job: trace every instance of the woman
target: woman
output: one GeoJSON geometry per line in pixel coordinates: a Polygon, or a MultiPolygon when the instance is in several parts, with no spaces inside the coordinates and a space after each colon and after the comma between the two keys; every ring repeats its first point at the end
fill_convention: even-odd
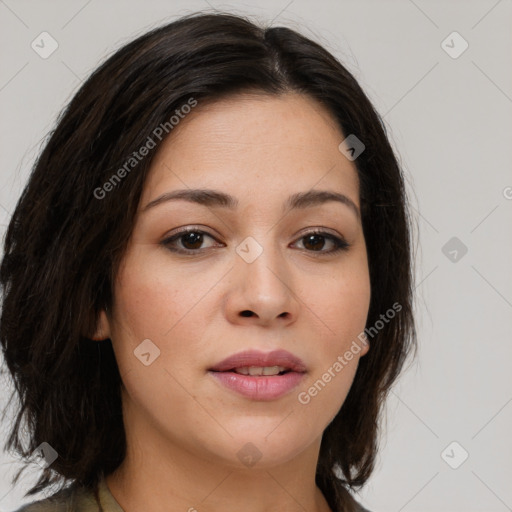
{"type": "Polygon", "coordinates": [[[22,402],[6,446],[27,458],[38,456],[45,471],[30,495],[56,483],[72,482],[52,497],[19,510],[97,510],[130,512],[137,510],[306,510],[315,512],[364,510],[352,495],[371,476],[377,451],[378,422],[385,397],[416,340],[412,308],[412,266],[409,217],[403,177],[379,116],[353,76],[324,48],[287,28],[263,28],[235,15],[198,13],[151,31],[120,49],[94,72],[66,108],[37,162],[9,225],[0,275],[4,294],[0,331],[5,360],[22,402]],[[25,421],[31,444],[23,447],[19,435],[25,421]]]}

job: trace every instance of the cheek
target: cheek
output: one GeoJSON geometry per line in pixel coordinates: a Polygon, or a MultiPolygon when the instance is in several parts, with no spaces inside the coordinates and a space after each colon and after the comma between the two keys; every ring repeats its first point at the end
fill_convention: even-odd
{"type": "Polygon", "coordinates": [[[218,280],[218,272],[196,272],[192,269],[184,273],[181,267],[169,265],[164,255],[145,244],[135,244],[126,254],[123,264],[120,268],[116,283],[115,323],[112,332],[112,340],[118,361],[121,370],[139,369],[140,362],[134,357],[134,353],[143,341],[149,339],[156,347],[148,346],[159,354],[153,366],[161,366],[174,371],[180,379],[187,379],[184,369],[193,367],[205,333],[205,323],[200,320],[210,313],[204,309],[209,307],[210,292],[218,280]]]}
{"type": "Polygon", "coordinates": [[[310,295],[308,300],[309,306],[317,315],[324,327],[323,331],[327,334],[328,343],[325,349],[330,353],[341,350],[361,333],[365,328],[370,302],[371,291],[369,277],[366,265],[358,265],[349,269],[345,269],[338,275],[334,275],[320,287],[310,288],[315,290],[314,295],[310,295]]]}
{"type": "Polygon", "coordinates": [[[190,277],[174,271],[168,266],[163,266],[140,247],[134,246],[126,255],[117,277],[115,293],[115,320],[112,331],[112,342],[123,382],[131,402],[142,408],[151,416],[157,417],[165,424],[170,424],[176,410],[187,412],[193,405],[190,396],[185,390],[191,388],[193,375],[187,370],[192,366],[197,348],[193,347],[201,338],[201,325],[194,320],[194,307],[207,290],[207,285],[198,278],[192,284],[190,277]]]}
{"type": "Polygon", "coordinates": [[[316,336],[317,364],[304,386],[298,390],[297,399],[299,406],[304,408],[309,418],[315,418],[323,424],[316,427],[324,429],[334,418],[343,404],[350,389],[357,369],[360,357],[366,353],[367,348],[360,336],[364,331],[368,311],[370,296],[369,282],[362,278],[354,280],[344,281],[342,286],[336,284],[326,289],[322,297],[325,302],[318,302],[322,307],[317,306],[323,327],[321,330],[322,334],[316,336]]]}
{"type": "Polygon", "coordinates": [[[204,289],[207,284],[204,279],[194,279],[169,265],[164,265],[165,260],[158,251],[150,250],[144,244],[134,245],[126,256],[123,266],[120,270],[116,284],[116,314],[120,324],[129,326],[134,336],[142,339],[153,336],[157,340],[163,341],[177,328],[197,301],[199,297],[205,293],[204,289]],[[157,257],[152,256],[156,251],[157,257]]]}
{"type": "Polygon", "coordinates": [[[360,327],[354,322],[343,322],[343,325],[338,325],[336,335],[317,341],[316,345],[319,355],[313,370],[304,384],[296,392],[297,409],[302,412],[304,420],[312,425],[315,431],[322,431],[328,426],[338,413],[344,402],[349,392],[356,373],[360,356],[360,342],[356,339],[360,327]]]}
{"type": "Polygon", "coordinates": [[[331,419],[337,413],[348,393],[355,375],[360,357],[366,353],[367,347],[363,342],[362,334],[366,325],[371,293],[369,276],[365,258],[350,267],[342,269],[338,275],[334,275],[320,288],[315,288],[315,295],[311,296],[308,305],[317,315],[320,321],[321,333],[317,338],[318,363],[307,384],[301,403],[311,401],[311,405],[320,412],[322,406],[331,419]]]}

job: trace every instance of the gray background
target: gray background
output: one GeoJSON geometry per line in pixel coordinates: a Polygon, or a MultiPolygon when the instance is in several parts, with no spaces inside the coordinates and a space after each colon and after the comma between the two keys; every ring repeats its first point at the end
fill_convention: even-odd
{"type": "MultiPolygon", "coordinates": [[[[512,150],[512,115],[512,0],[450,1],[402,0],[388,1],[268,0],[222,3],[215,1],[52,1],[0,0],[0,122],[1,138],[0,225],[2,235],[35,157],[61,108],[68,102],[84,78],[109,54],[144,31],[192,11],[221,9],[295,28],[323,44],[353,72],[382,115],[404,167],[415,215],[417,250],[416,291],[420,349],[417,361],[410,366],[390,395],[377,469],[359,498],[373,512],[472,511],[498,512],[512,509],[511,462],[512,391],[510,365],[512,358],[512,150]],[[43,30],[49,32],[59,45],[54,53],[44,60],[30,46],[43,30]],[[461,55],[465,39],[469,46],[461,55]]],[[[13,457],[0,455],[0,511],[10,511],[24,503],[24,486],[33,481],[36,473],[12,490],[9,480],[17,466],[13,457]]],[[[8,391],[0,392],[0,405],[4,404],[8,391]]],[[[3,442],[7,425],[1,425],[3,442]]]]}

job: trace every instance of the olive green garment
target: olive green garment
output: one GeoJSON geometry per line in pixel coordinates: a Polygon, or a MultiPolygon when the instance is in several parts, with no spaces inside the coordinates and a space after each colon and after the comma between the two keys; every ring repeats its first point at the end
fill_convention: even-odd
{"type": "MultiPolygon", "coordinates": [[[[72,486],[57,493],[48,498],[26,505],[13,512],[114,512],[124,512],[121,507],[110,492],[107,486],[104,478],[102,478],[98,486],[100,506],[96,500],[94,493],[82,487],[72,486]]],[[[360,505],[359,512],[370,512],[360,505]]]]}
{"type": "Polygon", "coordinates": [[[99,504],[94,496],[94,492],[90,491],[83,487],[73,485],[56,493],[49,497],[23,506],[14,512],[102,512],[124,512],[121,507],[110,492],[103,477],[99,482],[98,488],[99,504]]]}

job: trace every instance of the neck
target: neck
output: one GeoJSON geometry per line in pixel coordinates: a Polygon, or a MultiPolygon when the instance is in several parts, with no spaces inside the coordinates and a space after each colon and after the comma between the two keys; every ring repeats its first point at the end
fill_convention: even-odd
{"type": "Polygon", "coordinates": [[[263,458],[251,467],[242,467],[237,460],[221,459],[213,454],[196,453],[193,447],[186,446],[161,435],[155,436],[154,427],[127,422],[131,426],[126,431],[127,453],[123,463],[105,479],[109,490],[125,512],[133,512],[144,510],[150,512],[162,512],[170,510],[179,510],[191,512],[233,512],[243,510],[247,512],[331,512],[325,497],[315,483],[315,476],[321,437],[305,450],[286,461],[278,464],[265,463],[263,458]]]}

